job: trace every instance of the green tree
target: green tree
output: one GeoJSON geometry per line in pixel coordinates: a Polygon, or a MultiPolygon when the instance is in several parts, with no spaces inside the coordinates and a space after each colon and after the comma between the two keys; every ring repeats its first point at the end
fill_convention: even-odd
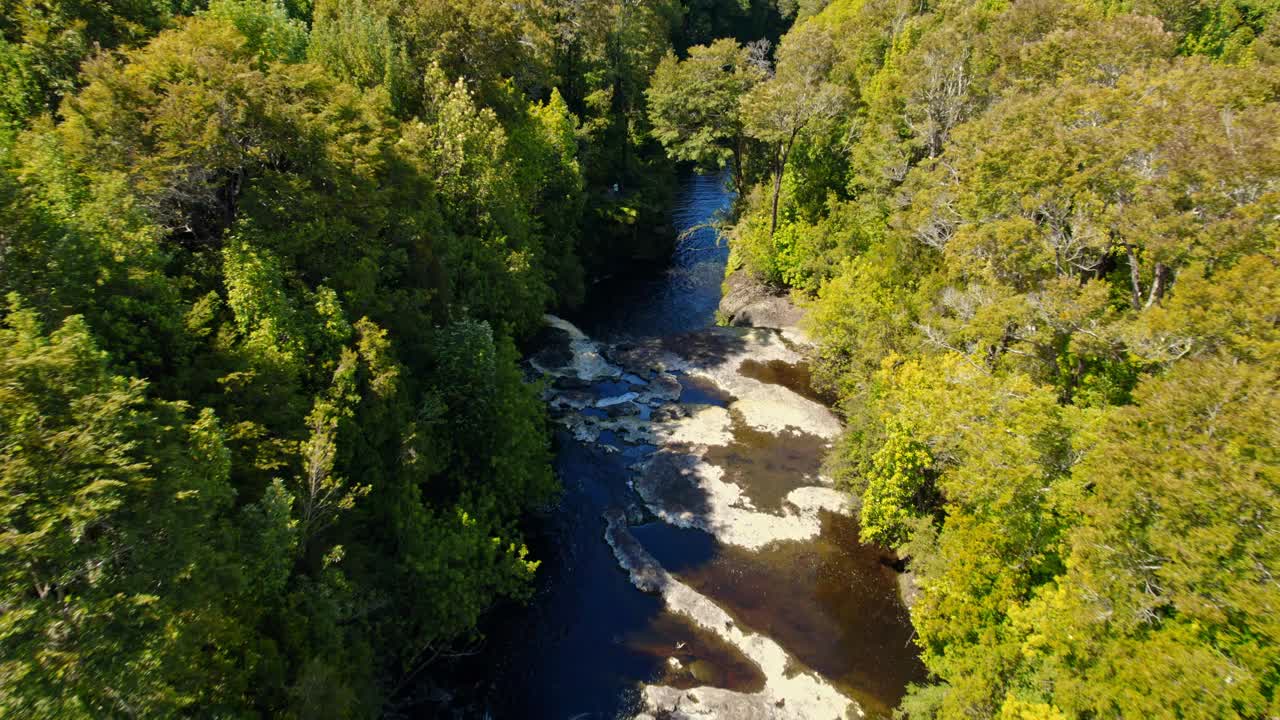
{"type": "Polygon", "coordinates": [[[855,100],[828,132],[799,132],[792,169],[783,175],[776,228],[768,244],[760,240],[772,212],[762,191],[746,197],[733,251],[758,273],[817,298],[807,323],[818,343],[818,381],[836,390],[847,428],[828,465],[840,483],[863,498],[863,537],[894,544],[908,557],[921,591],[911,613],[932,683],[911,689],[900,710],[906,717],[1265,717],[1275,712],[1269,590],[1259,586],[1277,556],[1262,530],[1275,488],[1270,386],[1276,348],[1276,127],[1280,99],[1263,26],[1275,22],[1262,3],[867,3],[834,1],[794,32],[816,23],[834,38],[835,59],[810,62],[855,100]]]}
{"type": "Polygon", "coordinates": [[[920,516],[922,510],[930,509],[925,495],[930,481],[928,473],[931,462],[928,448],[921,443],[913,440],[909,428],[892,427],[887,430],[888,436],[883,446],[871,459],[871,468],[862,497],[860,516],[860,533],[865,541],[891,547],[899,546],[909,539],[908,528],[912,520],[920,516]]]}
{"type": "Polygon", "coordinates": [[[1073,472],[1074,482],[1064,490],[1079,518],[1068,539],[1067,572],[1018,619],[1026,626],[1024,687],[1050,689],[1042,698],[1071,716],[1102,716],[1265,717],[1275,711],[1276,639],[1280,632],[1273,609],[1280,600],[1271,578],[1280,559],[1280,550],[1269,531],[1280,487],[1279,437],[1273,419],[1278,407],[1274,369],[1208,358],[1182,364],[1163,377],[1144,382],[1135,394],[1136,405],[1114,410],[1078,441],[1088,452],[1073,472]]]}
{"type": "Polygon", "coordinates": [[[844,92],[839,86],[826,80],[835,59],[834,46],[827,31],[818,24],[804,23],[788,33],[779,49],[776,71],[772,77],[756,86],[740,100],[744,127],[747,133],[771,147],[773,187],[770,220],[770,237],[777,231],[778,206],[783,176],[793,148],[800,133],[813,123],[833,116],[840,111],[844,102],[844,92]]]}
{"type": "Polygon", "coordinates": [[[50,335],[43,334],[35,313],[12,302],[0,333],[0,511],[4,606],[0,708],[23,717],[92,717],[140,714],[175,716],[197,705],[225,701],[214,688],[226,682],[225,693],[243,689],[237,676],[234,619],[226,615],[224,590],[217,583],[227,550],[226,518],[234,493],[228,481],[230,459],[217,418],[207,409],[194,418],[185,405],[149,398],[146,382],[114,373],[80,317],[71,317],[50,335]]]}
{"type": "Polygon", "coordinates": [[[307,56],[308,36],[307,24],[300,20],[290,17],[283,3],[260,0],[213,0],[209,5],[206,12],[210,16],[231,24],[245,37],[250,48],[256,51],[264,61],[299,62],[307,56]]]}
{"type": "Polygon", "coordinates": [[[0,4],[0,69],[5,80],[4,102],[0,104],[0,125],[23,126],[37,113],[56,111],[62,98],[81,84],[80,65],[99,48],[129,47],[144,41],[167,25],[174,9],[169,3],[150,0],[104,3],[77,0],[55,1],[7,0],[0,4]]]}
{"type": "Polygon", "coordinates": [[[690,48],[688,57],[682,61],[668,54],[655,70],[647,95],[653,136],[660,141],[673,158],[708,168],[720,168],[732,164],[736,187],[744,189],[746,141],[742,99],[751,88],[764,79],[765,70],[753,60],[748,50],[732,40],[720,39],[710,45],[690,48]]]}
{"type": "Polygon", "coordinates": [[[384,87],[389,94],[393,107],[399,116],[407,117],[420,109],[420,80],[416,79],[407,51],[392,29],[390,19],[365,2],[332,2],[322,0],[316,6],[307,56],[309,60],[324,67],[332,76],[362,88],[384,87]]]}

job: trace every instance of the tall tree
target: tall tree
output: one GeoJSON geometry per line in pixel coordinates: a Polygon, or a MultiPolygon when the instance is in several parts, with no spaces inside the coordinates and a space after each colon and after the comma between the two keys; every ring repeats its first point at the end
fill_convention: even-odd
{"type": "Polygon", "coordinates": [[[753,61],[748,49],[729,39],[720,39],[710,45],[690,48],[688,57],[681,61],[669,53],[655,70],[647,95],[653,134],[674,158],[708,168],[732,166],[736,188],[744,189],[746,142],[744,109],[742,100],[749,90],[765,78],[765,69],[753,61]]]}
{"type": "Polygon", "coordinates": [[[772,77],[758,84],[740,99],[744,129],[748,134],[770,146],[773,184],[770,227],[770,236],[776,232],[779,200],[786,165],[799,134],[813,123],[837,115],[845,100],[845,92],[840,86],[827,80],[836,59],[835,48],[827,29],[813,23],[802,23],[786,35],[779,49],[776,70],[772,77]]]}
{"type": "Polygon", "coordinates": [[[204,702],[220,701],[206,690],[224,682],[237,686],[238,629],[228,612],[234,604],[227,585],[228,513],[234,493],[228,481],[230,462],[222,428],[211,410],[195,414],[182,404],[152,399],[144,381],[115,374],[80,317],[71,317],[50,335],[43,332],[36,314],[12,300],[0,334],[0,566],[4,613],[0,628],[0,710],[22,717],[176,716],[204,702]]]}

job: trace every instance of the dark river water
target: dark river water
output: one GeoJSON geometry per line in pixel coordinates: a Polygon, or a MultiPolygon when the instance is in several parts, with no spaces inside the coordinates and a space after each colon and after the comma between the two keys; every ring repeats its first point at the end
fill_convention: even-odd
{"type": "Polygon", "coordinates": [[[604,282],[592,293],[582,312],[571,318],[586,334],[602,341],[629,337],[657,337],[702,329],[714,324],[729,250],[727,244],[710,225],[720,213],[728,211],[735,197],[725,186],[727,175],[694,175],[683,179],[672,214],[672,224],[680,235],[669,267],[663,272],[630,277],[615,277],[604,282]]]}
{"type": "MultiPolygon", "coordinates": [[[[900,699],[906,682],[922,680],[922,670],[910,642],[910,626],[882,552],[858,544],[854,520],[834,514],[823,515],[822,534],[812,541],[777,543],[756,552],[721,545],[702,531],[677,528],[644,516],[628,483],[631,466],[654,448],[617,443],[617,453],[575,440],[563,430],[558,436],[555,467],[565,489],[532,545],[542,563],[535,595],[527,607],[510,609],[509,627],[492,640],[495,686],[491,717],[569,720],[610,720],[630,717],[638,711],[640,683],[703,684],[754,693],[765,682],[757,667],[736,650],[665,610],[660,598],[635,589],[604,539],[606,508],[627,508],[635,538],[665,567],[755,631],[769,636],[860,703],[870,715],[884,715],[900,699]],[[667,674],[672,656],[688,670],[678,679],[667,674]]],[[[574,322],[590,337],[609,341],[663,337],[713,326],[728,250],[708,224],[733,201],[722,176],[695,175],[685,180],[672,216],[676,230],[685,231],[667,271],[640,278],[614,278],[606,298],[597,297],[574,322]]],[[[735,464],[760,468],[766,503],[769,473],[780,477],[800,466],[816,471],[823,449],[776,439],[748,437],[715,460],[734,472],[735,464]]],[[[762,381],[808,388],[806,371],[762,366],[752,369],[762,381]]],[[[702,390],[690,383],[680,401],[719,404],[714,389],[702,390]]]]}

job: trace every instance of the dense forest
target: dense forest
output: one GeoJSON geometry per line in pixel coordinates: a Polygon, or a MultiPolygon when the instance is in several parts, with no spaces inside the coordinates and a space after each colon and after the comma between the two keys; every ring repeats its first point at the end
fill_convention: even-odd
{"type": "Polygon", "coordinates": [[[732,232],[733,267],[808,304],[808,328],[817,342],[816,376],[838,399],[848,428],[828,467],[859,500],[862,539],[896,548],[906,560],[916,594],[911,615],[931,682],[912,688],[898,712],[906,718],[1259,718],[1280,716],[1280,242],[1280,4],[1270,0],[833,0],[799,3],[799,20],[776,47],[720,39],[659,63],[649,95],[653,134],[676,157],[714,167],[731,164],[744,200],[732,232]]]}
{"type": "Polygon", "coordinates": [[[0,0],[0,713],[3,717],[382,717],[477,636],[496,603],[527,598],[539,561],[526,549],[527,517],[556,498],[545,406],[518,361],[546,311],[574,309],[611,276],[669,251],[663,229],[679,164],[728,169],[740,198],[730,226],[732,269],[805,305],[817,382],[837,400],[847,430],[826,464],[859,503],[861,539],[897,550],[909,573],[916,640],[931,678],[910,690],[898,712],[905,718],[1263,718],[1280,716],[1280,16],[1279,0],[97,0],[0,0]]]}
{"type": "Polygon", "coordinates": [[[543,403],[519,370],[517,345],[537,328],[546,309],[575,307],[593,282],[637,260],[660,258],[672,239],[660,237],[676,169],[649,132],[645,88],[663,56],[721,36],[779,36],[783,19],[768,3],[448,0],[123,0],[3,0],[0,21],[0,505],[0,715],[15,718],[196,717],[365,717],[382,715],[459,648],[469,647],[494,602],[526,596],[536,566],[523,541],[526,514],[556,497],[543,403]]]}

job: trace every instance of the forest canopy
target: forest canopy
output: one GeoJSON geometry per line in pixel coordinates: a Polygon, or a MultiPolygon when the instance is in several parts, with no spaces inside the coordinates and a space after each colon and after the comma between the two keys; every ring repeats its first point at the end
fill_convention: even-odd
{"type": "Polygon", "coordinates": [[[595,281],[669,250],[662,236],[677,163],[730,170],[738,197],[730,268],[806,305],[817,381],[835,396],[847,428],[827,467],[858,502],[862,537],[906,557],[916,640],[930,675],[898,708],[904,718],[1274,717],[1280,715],[1280,557],[1276,529],[1280,488],[1280,4],[1273,0],[422,0],[0,1],[0,714],[9,717],[373,717],[389,713],[450,654],[477,639],[496,603],[527,598],[539,562],[526,548],[529,515],[557,498],[544,407],[518,360],[546,311],[581,305],[595,281]]]}

